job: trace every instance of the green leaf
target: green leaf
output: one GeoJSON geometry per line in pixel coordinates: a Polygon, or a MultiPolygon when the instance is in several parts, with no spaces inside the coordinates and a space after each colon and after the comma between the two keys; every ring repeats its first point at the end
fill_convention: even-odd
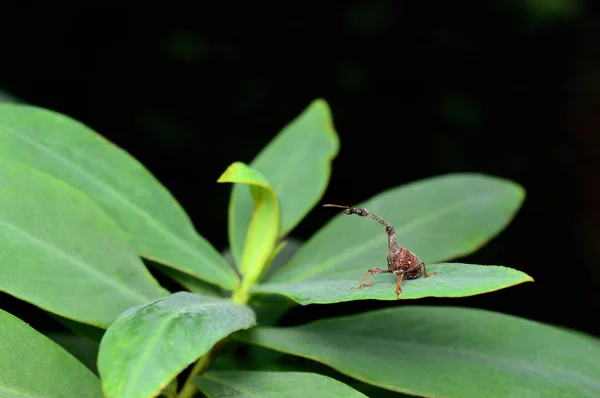
{"type": "Polygon", "coordinates": [[[243,398],[262,397],[268,398],[272,397],[301,398],[313,396],[334,398],[343,397],[366,397],[364,394],[334,379],[314,373],[302,372],[245,371],[212,371],[194,380],[199,389],[210,398],[235,397],[243,398]]]}
{"type": "Polygon", "coordinates": [[[103,384],[104,393],[108,396],[121,397],[141,397],[154,396],[191,363],[208,352],[215,344],[235,331],[252,327],[255,323],[255,315],[249,307],[235,304],[229,300],[210,297],[187,292],[180,292],[153,302],[128,309],[109,327],[101,343],[98,361],[98,367],[103,384]]]}
{"type": "MultiPolygon", "coordinates": [[[[524,200],[524,190],[518,185],[510,181],[480,174],[459,173],[430,178],[385,191],[357,206],[367,208],[390,223],[396,230],[398,243],[415,253],[427,264],[441,262],[469,254],[481,247],[506,227],[524,200]]],[[[339,214],[314,235],[295,255],[290,262],[272,275],[268,282],[286,282],[352,279],[361,278],[367,269],[373,267],[387,268],[387,236],[383,226],[371,219],[339,214]]],[[[322,209],[324,216],[332,209],[322,209]]]]}
{"type": "Polygon", "coordinates": [[[60,316],[99,327],[107,327],[121,312],[130,307],[168,294],[150,274],[118,225],[95,203],[86,195],[61,181],[17,163],[0,158],[0,184],[3,193],[0,197],[0,249],[2,256],[0,263],[0,290],[60,316]]]}
{"type": "Polygon", "coordinates": [[[244,341],[320,362],[361,381],[391,390],[420,396],[437,397],[596,397],[600,388],[600,342],[590,337],[512,316],[481,310],[453,307],[404,306],[318,321],[297,327],[279,328],[259,328],[237,336],[244,341]]]}
{"type": "Polygon", "coordinates": [[[130,234],[139,253],[143,256],[231,290],[237,285],[237,277],[234,271],[208,242],[196,232],[188,216],[174,198],[146,168],[126,152],[105,139],[86,126],[62,114],[27,105],[0,104],[0,157],[12,158],[54,176],[83,191],[93,199],[130,234]]]}
{"type": "Polygon", "coordinates": [[[240,162],[235,162],[222,174],[218,181],[239,184],[248,184],[254,204],[254,210],[247,231],[241,259],[241,266],[240,270],[243,277],[243,285],[247,287],[254,285],[260,278],[264,272],[275,246],[278,234],[280,220],[278,199],[273,189],[265,177],[259,172],[240,162]]]}
{"type": "MultiPolygon", "coordinates": [[[[453,263],[427,265],[427,272],[435,272],[436,274],[427,278],[422,277],[412,280],[404,279],[401,284],[402,290],[401,299],[415,299],[427,297],[458,297],[469,296],[491,292],[526,282],[534,282],[530,276],[522,272],[506,267],[500,266],[453,263]]],[[[353,278],[346,276],[338,278],[324,275],[323,280],[317,280],[283,283],[266,283],[254,287],[250,291],[258,293],[278,293],[286,296],[303,305],[333,303],[357,300],[373,299],[382,300],[396,300],[395,287],[398,278],[391,274],[375,274],[373,286],[354,291],[351,287],[358,287],[365,270],[353,278]]]]}
{"type": "MultiPolygon", "coordinates": [[[[270,183],[277,195],[281,210],[281,220],[279,228],[279,238],[285,236],[302,220],[321,198],[327,186],[331,172],[331,163],[338,153],[339,147],[339,139],[334,128],[330,109],[326,101],[317,98],[304,111],[285,127],[280,132],[258,155],[250,164],[252,168],[260,172],[270,183]]],[[[252,200],[245,187],[238,184],[233,186],[229,207],[229,239],[233,254],[237,264],[241,263],[244,241],[253,212],[252,200]]]]}
{"type": "Polygon", "coordinates": [[[6,312],[0,310],[0,396],[5,397],[63,397],[68,398],[103,397],[100,382],[93,373],[58,345],[35,330],[21,320],[6,312]]]}

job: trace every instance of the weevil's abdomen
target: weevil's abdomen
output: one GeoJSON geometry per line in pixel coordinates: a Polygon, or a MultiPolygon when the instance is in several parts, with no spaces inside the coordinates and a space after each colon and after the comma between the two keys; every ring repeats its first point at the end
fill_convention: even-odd
{"type": "Polygon", "coordinates": [[[409,250],[401,246],[395,257],[394,266],[394,270],[401,270],[405,271],[404,277],[408,279],[414,279],[418,278],[421,274],[422,265],[423,263],[416,254],[413,253],[409,250]]]}
{"type": "Polygon", "coordinates": [[[405,277],[408,279],[415,279],[419,277],[421,275],[423,266],[423,262],[419,260],[418,264],[419,264],[417,268],[411,271],[405,273],[405,277]]]}

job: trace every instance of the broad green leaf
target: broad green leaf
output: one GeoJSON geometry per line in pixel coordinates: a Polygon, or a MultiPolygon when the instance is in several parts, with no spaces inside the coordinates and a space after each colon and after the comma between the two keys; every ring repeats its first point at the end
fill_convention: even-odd
{"type": "Polygon", "coordinates": [[[255,323],[255,315],[249,307],[235,304],[230,300],[204,296],[187,292],[180,292],[164,298],[128,309],[109,327],[101,343],[98,364],[105,395],[116,397],[147,397],[156,395],[185,368],[200,357],[208,353],[215,344],[235,331],[252,327],[255,323]]]}
{"type": "Polygon", "coordinates": [[[242,284],[247,287],[254,285],[260,278],[264,272],[276,244],[279,228],[280,218],[278,200],[273,189],[265,177],[259,172],[240,162],[235,162],[222,174],[218,181],[239,184],[249,185],[250,192],[254,203],[254,210],[247,231],[242,253],[240,270],[243,277],[242,284]]]}
{"type": "Polygon", "coordinates": [[[597,397],[600,390],[600,344],[597,339],[513,316],[481,310],[455,307],[404,306],[318,321],[297,327],[279,328],[258,328],[237,337],[247,342],[318,361],[359,380],[391,390],[420,396],[435,397],[597,397]]]}
{"type": "Polygon", "coordinates": [[[138,251],[142,256],[232,290],[237,285],[237,277],[234,271],[208,242],[196,232],[188,216],[174,198],[146,168],[126,152],[105,139],[86,126],[62,114],[27,105],[0,104],[0,157],[12,158],[54,176],[83,191],[93,199],[131,235],[138,251]]]}
{"type": "Polygon", "coordinates": [[[50,176],[11,161],[0,159],[0,184],[2,191],[0,198],[0,250],[2,254],[0,261],[0,290],[60,316],[99,327],[107,327],[121,312],[130,307],[168,294],[150,274],[120,228],[101,208],[82,192],[50,176]]]}
{"type": "Polygon", "coordinates": [[[211,371],[195,379],[195,383],[206,396],[210,398],[238,397],[243,398],[263,397],[267,398],[271,397],[276,398],[282,397],[291,398],[295,397],[303,398],[312,396],[338,398],[366,397],[364,394],[332,378],[313,373],[303,372],[244,371],[211,371]]]}
{"type": "MultiPolygon", "coordinates": [[[[433,264],[469,254],[481,247],[506,227],[524,200],[524,190],[514,182],[480,174],[458,173],[430,178],[388,190],[356,206],[364,207],[389,222],[396,230],[398,243],[415,253],[427,264],[433,264]]],[[[314,235],[295,255],[288,264],[272,275],[268,282],[282,282],[340,280],[360,278],[368,268],[375,267],[387,268],[387,237],[384,227],[370,218],[339,214],[314,235]]],[[[324,217],[333,209],[321,209],[324,217]]]]}
{"type": "MultiPolygon", "coordinates": [[[[326,101],[317,98],[302,113],[280,131],[278,135],[264,148],[249,165],[266,177],[277,195],[281,210],[281,220],[279,228],[279,238],[285,236],[302,220],[321,198],[327,186],[331,172],[331,164],[339,149],[339,139],[334,128],[330,109],[326,101]]],[[[245,238],[253,211],[253,203],[246,187],[238,184],[233,186],[229,207],[229,238],[232,251],[238,265],[241,261],[245,238]]]]}
{"type": "MultiPolygon", "coordinates": [[[[436,272],[430,277],[426,278],[422,276],[413,280],[403,279],[401,286],[402,290],[401,299],[415,299],[427,297],[458,297],[469,296],[491,292],[526,282],[534,282],[530,276],[520,271],[502,266],[466,264],[458,263],[443,263],[427,265],[427,273],[436,272]]],[[[316,280],[281,283],[266,283],[253,287],[250,291],[258,293],[276,293],[284,295],[303,305],[333,303],[357,300],[373,299],[384,300],[397,300],[395,289],[397,278],[391,274],[375,274],[373,286],[354,291],[351,289],[358,286],[366,270],[352,277],[344,276],[337,278],[330,276],[324,276],[322,280],[316,280]]]]}
{"type": "Polygon", "coordinates": [[[0,309],[0,397],[61,397],[68,398],[103,397],[100,381],[92,372],[57,344],[41,334],[19,319],[0,309]]]}

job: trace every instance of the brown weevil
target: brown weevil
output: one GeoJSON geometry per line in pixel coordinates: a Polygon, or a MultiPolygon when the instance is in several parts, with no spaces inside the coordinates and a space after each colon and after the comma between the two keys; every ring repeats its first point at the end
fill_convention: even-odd
{"type": "Polygon", "coordinates": [[[376,273],[392,273],[398,278],[397,281],[395,291],[398,300],[402,291],[400,286],[404,276],[408,279],[416,279],[421,275],[422,269],[425,278],[432,276],[436,272],[427,273],[425,263],[414,253],[398,244],[395,230],[390,224],[375,214],[364,208],[354,208],[331,204],[324,204],[323,207],[330,207],[343,208],[343,214],[355,214],[362,217],[367,216],[375,220],[384,226],[388,236],[387,253],[387,270],[377,267],[368,269],[361,281],[360,285],[352,290],[358,290],[364,287],[370,287],[373,283],[373,275],[376,273]],[[365,280],[370,273],[370,278],[369,283],[365,285],[365,280]]]}

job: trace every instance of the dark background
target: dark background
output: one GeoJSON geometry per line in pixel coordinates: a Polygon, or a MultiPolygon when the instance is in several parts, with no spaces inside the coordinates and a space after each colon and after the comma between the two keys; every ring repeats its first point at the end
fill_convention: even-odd
{"type": "MultiPolygon", "coordinates": [[[[434,175],[459,171],[483,172],[515,180],[527,189],[527,200],[513,222],[497,239],[464,261],[512,266],[533,276],[537,282],[465,299],[426,299],[419,302],[487,308],[573,328],[600,336],[600,300],[597,292],[600,285],[600,194],[596,186],[600,167],[599,117],[600,59],[595,15],[581,1],[497,1],[432,3],[380,0],[368,2],[281,2],[259,6],[228,2],[189,6],[162,5],[156,8],[16,9],[3,12],[0,60],[0,89],[27,102],[67,114],[91,126],[137,158],[172,191],[191,216],[199,232],[221,250],[227,245],[226,220],[230,186],[215,183],[218,177],[233,160],[248,162],[290,121],[314,99],[322,96],[331,106],[342,149],[333,164],[332,180],[323,201],[356,203],[390,187],[434,175]]],[[[298,320],[389,304],[366,302],[299,308],[292,315],[298,320]]],[[[315,209],[291,235],[305,240],[334,215],[315,209]]],[[[32,322],[34,308],[2,295],[2,307],[32,322]]]]}

